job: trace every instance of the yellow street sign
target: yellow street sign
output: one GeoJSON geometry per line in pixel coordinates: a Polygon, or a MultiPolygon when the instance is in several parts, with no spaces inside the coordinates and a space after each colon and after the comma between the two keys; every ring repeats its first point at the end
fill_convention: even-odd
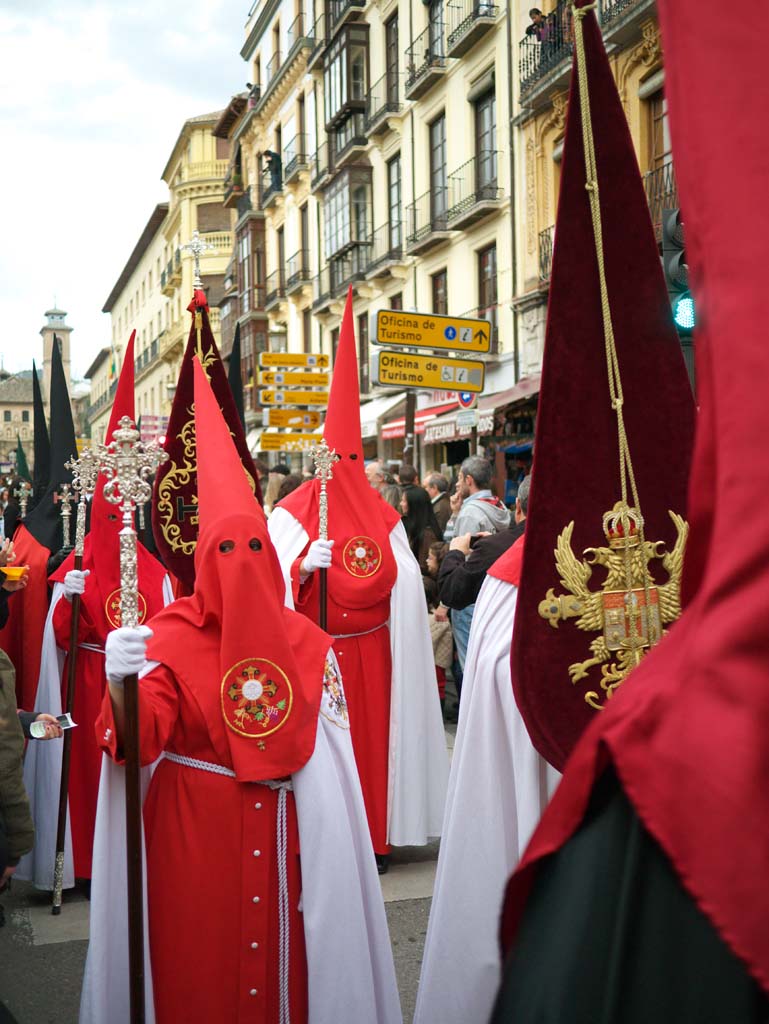
{"type": "Polygon", "coordinates": [[[271,408],[263,410],[263,425],[267,427],[298,428],[315,429],[321,425],[321,415],[319,411],[271,408]]]}
{"type": "Polygon", "coordinates": [[[288,387],[327,387],[329,383],[329,374],[325,372],[299,372],[267,371],[261,370],[259,381],[261,385],[288,387]]]}
{"type": "Polygon", "coordinates": [[[482,392],[484,387],[485,364],[479,360],[457,359],[396,351],[383,350],[376,353],[372,360],[372,377],[375,384],[405,388],[431,389],[470,392],[482,392]]]}
{"type": "Polygon", "coordinates": [[[491,326],[486,320],[388,310],[377,310],[374,343],[410,347],[482,353],[489,352],[491,344],[491,326]]]}
{"type": "Polygon", "coordinates": [[[327,368],[330,364],[329,355],[316,353],[268,353],[264,352],[259,354],[259,367],[310,367],[327,368]]]}
{"type": "Polygon", "coordinates": [[[259,449],[265,451],[295,451],[306,450],[320,442],[320,435],[297,433],[271,434],[264,433],[259,442],[259,449]]]}
{"type": "Polygon", "coordinates": [[[314,405],[327,406],[328,396],[325,392],[295,389],[278,390],[271,389],[259,391],[259,401],[261,405],[297,406],[314,405]]]}

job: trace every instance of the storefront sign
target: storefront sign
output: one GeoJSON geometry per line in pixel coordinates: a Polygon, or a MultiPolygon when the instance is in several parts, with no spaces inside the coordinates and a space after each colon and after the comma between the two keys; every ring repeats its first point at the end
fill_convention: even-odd
{"type": "MultiPolygon", "coordinates": [[[[491,343],[491,325],[485,320],[387,310],[379,310],[376,314],[375,326],[372,339],[376,344],[482,353],[489,352],[491,343]]],[[[445,386],[442,381],[433,386],[440,387],[445,386]]]]}
{"type": "Polygon", "coordinates": [[[386,386],[419,389],[439,387],[450,389],[479,392],[484,389],[485,364],[477,360],[455,359],[385,350],[375,353],[372,360],[372,378],[374,383],[386,386]]]}

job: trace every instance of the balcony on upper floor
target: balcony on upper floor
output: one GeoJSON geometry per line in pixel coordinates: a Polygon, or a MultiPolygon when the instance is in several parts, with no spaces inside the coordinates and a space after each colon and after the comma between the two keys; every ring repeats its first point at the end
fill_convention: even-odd
{"type": "Polygon", "coordinates": [[[227,173],[228,163],[226,160],[216,160],[212,161],[207,161],[191,162],[182,166],[180,174],[180,182],[184,183],[209,179],[223,179],[227,173]]]}
{"type": "Polygon", "coordinates": [[[310,264],[310,254],[308,249],[301,249],[288,258],[286,265],[286,278],[285,295],[290,296],[300,292],[311,281],[310,264]]]}
{"type": "Polygon", "coordinates": [[[225,177],[224,186],[224,195],[223,204],[225,208],[237,208],[238,201],[244,194],[246,190],[244,186],[242,171],[231,169],[225,177]]]}
{"type": "Polygon", "coordinates": [[[548,88],[565,83],[569,70],[573,46],[571,0],[559,0],[552,13],[544,15],[539,23],[530,25],[526,36],[519,44],[519,77],[522,102],[546,80],[548,88]]]}
{"type": "Polygon", "coordinates": [[[409,262],[405,254],[404,241],[405,226],[402,221],[398,220],[383,225],[376,229],[371,236],[368,252],[368,264],[366,268],[366,278],[370,280],[392,276],[393,271],[398,267],[403,267],[409,262]]]}
{"type": "Polygon", "coordinates": [[[369,261],[370,247],[370,241],[355,245],[339,255],[333,257],[329,260],[330,290],[332,298],[338,298],[345,293],[349,286],[364,279],[369,261]]]}
{"type": "Polygon", "coordinates": [[[261,207],[264,211],[277,204],[283,195],[283,176],[282,163],[275,153],[271,159],[270,166],[263,168],[262,176],[263,180],[261,207]]]}
{"type": "Polygon", "coordinates": [[[441,185],[421,195],[407,209],[407,234],[406,241],[408,253],[413,255],[422,254],[447,241],[452,233],[448,226],[448,185],[441,185]]]}
{"type": "Polygon", "coordinates": [[[642,19],[655,13],[656,0],[599,0],[599,14],[602,30],[607,42],[614,44],[625,45],[637,36],[638,27],[642,19]]]}
{"type": "Polygon", "coordinates": [[[322,64],[322,59],[328,40],[328,17],[325,11],[319,14],[315,21],[312,32],[312,46],[307,58],[307,70],[311,71],[322,64]]]}
{"type": "Polygon", "coordinates": [[[447,7],[447,56],[454,58],[462,57],[488,32],[493,28],[497,20],[499,9],[497,5],[483,0],[449,0],[447,7]]]}
{"type": "Polygon", "coordinates": [[[445,28],[442,20],[431,24],[415,39],[412,46],[407,49],[406,54],[407,69],[405,95],[407,100],[416,100],[422,96],[448,73],[448,60],[445,41],[445,28]]]}
{"type": "Polygon", "coordinates": [[[291,61],[300,49],[304,48],[310,51],[314,48],[313,27],[306,15],[300,11],[290,25],[287,34],[287,51],[286,64],[291,61]]]}
{"type": "Polygon", "coordinates": [[[301,173],[309,169],[310,163],[307,147],[307,137],[305,133],[299,133],[284,146],[283,163],[283,177],[284,185],[289,185],[299,180],[301,173]]]}
{"type": "Polygon", "coordinates": [[[538,240],[539,276],[539,280],[542,285],[549,282],[551,276],[554,247],[554,226],[550,226],[539,233],[538,240]]]}
{"type": "Polygon", "coordinates": [[[264,306],[265,312],[274,309],[285,298],[286,294],[285,269],[281,267],[267,276],[265,283],[265,299],[264,306]]]}
{"type": "Polygon", "coordinates": [[[316,314],[321,314],[327,312],[332,301],[330,269],[328,264],[320,269],[320,272],[313,279],[313,294],[312,311],[316,314]]]}
{"type": "Polygon", "coordinates": [[[371,137],[380,136],[391,130],[391,118],[402,111],[403,105],[401,101],[402,91],[402,75],[395,72],[386,72],[370,89],[367,98],[365,116],[365,131],[371,137]]]}
{"type": "Polygon", "coordinates": [[[327,142],[322,142],[318,146],[312,160],[311,175],[311,191],[316,192],[324,188],[334,173],[333,155],[327,142]]]}
{"type": "Polygon", "coordinates": [[[656,239],[659,244],[662,239],[662,219],[664,209],[676,209],[679,205],[677,184],[674,166],[672,162],[644,174],[643,179],[656,239]]]}
{"type": "Polygon", "coordinates": [[[179,247],[176,248],[173,259],[169,263],[169,270],[171,283],[175,286],[181,285],[182,279],[182,262],[181,251],[179,247]]]}
{"type": "Polygon", "coordinates": [[[366,133],[364,116],[361,112],[350,115],[341,127],[328,135],[333,141],[333,163],[334,173],[347,165],[355,162],[365,150],[368,144],[368,138],[366,133]]]}
{"type": "Polygon", "coordinates": [[[482,151],[448,176],[448,226],[453,229],[467,229],[478,221],[499,210],[502,202],[502,191],[498,183],[498,153],[494,151],[482,151]]]}
{"type": "Polygon", "coordinates": [[[355,19],[361,14],[366,5],[367,0],[328,0],[326,9],[328,18],[329,36],[333,34],[337,29],[347,21],[355,19]]]}

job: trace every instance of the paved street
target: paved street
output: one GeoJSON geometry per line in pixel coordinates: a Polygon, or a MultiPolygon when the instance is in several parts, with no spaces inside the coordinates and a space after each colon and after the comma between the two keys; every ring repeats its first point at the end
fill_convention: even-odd
{"type": "MultiPolygon", "coordinates": [[[[0,929],[0,996],[19,1024],[77,1024],[81,980],[87,947],[89,904],[84,892],[77,890],[65,896],[66,904],[59,918],[51,916],[49,894],[37,892],[29,883],[14,882],[10,893],[2,898],[7,925],[0,929]]],[[[438,842],[424,848],[403,848],[394,852],[389,873],[381,878],[405,1022],[412,1020],[437,859],[438,842]]],[[[448,725],[446,742],[452,748],[456,726],[448,725]]],[[[0,1024],[6,1023],[0,1009],[0,1024]]]]}

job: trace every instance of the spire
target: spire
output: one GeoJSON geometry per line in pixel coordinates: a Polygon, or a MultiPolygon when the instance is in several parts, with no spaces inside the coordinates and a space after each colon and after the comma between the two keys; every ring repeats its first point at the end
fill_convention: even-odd
{"type": "Polygon", "coordinates": [[[50,441],[46,422],[44,406],[38,373],[33,359],[33,394],[34,452],[33,485],[32,496],[28,506],[28,515],[39,501],[47,488],[50,476],[51,456],[50,441]]]}
{"type": "Polygon", "coordinates": [[[330,448],[335,449],[343,458],[355,453],[362,470],[363,460],[363,450],[360,420],[360,406],[359,379],[352,306],[352,288],[349,289],[341,325],[324,429],[324,436],[330,448]]]}

